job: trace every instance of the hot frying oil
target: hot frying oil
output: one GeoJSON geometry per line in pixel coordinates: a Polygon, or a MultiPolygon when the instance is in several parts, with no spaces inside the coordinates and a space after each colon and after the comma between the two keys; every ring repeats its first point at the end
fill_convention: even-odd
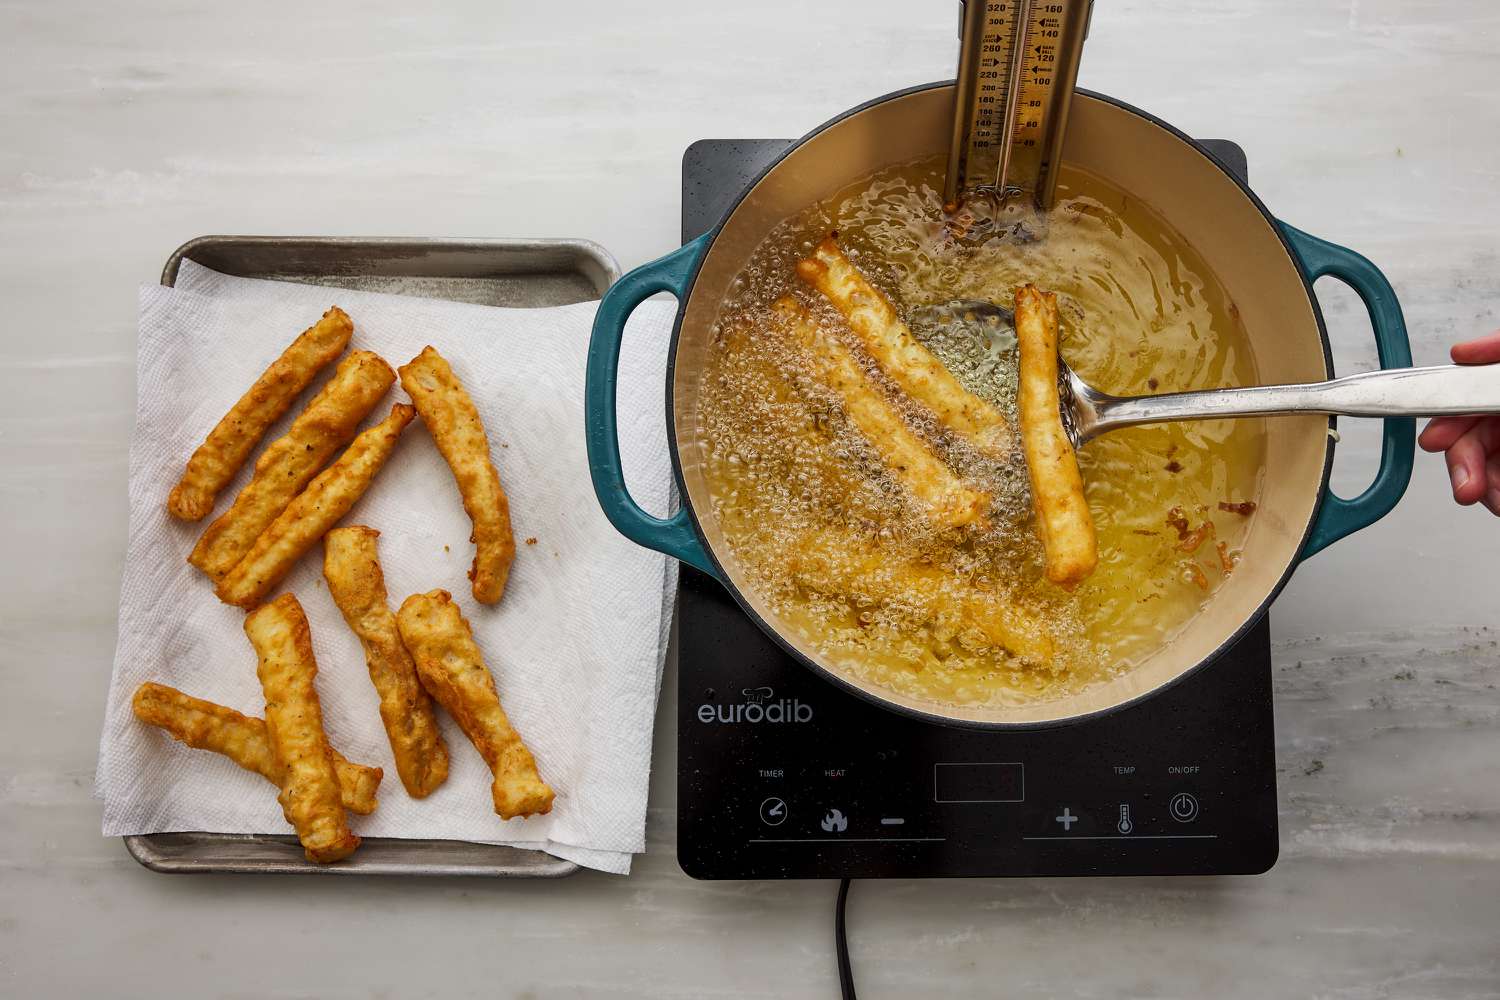
{"type": "Polygon", "coordinates": [[[731,551],[763,601],[817,654],[866,681],[939,704],[1015,704],[1064,696],[1123,672],[1171,640],[1231,572],[1253,513],[1220,508],[1256,500],[1264,450],[1263,420],[1186,423],[1115,431],[1084,446],[1078,455],[1100,548],[1098,570],[1072,593],[1048,583],[1031,513],[1028,478],[1018,447],[1009,457],[979,454],[898,391],[862,350],[839,314],[795,277],[794,265],[831,231],[865,277],[889,297],[917,335],[966,387],[1015,419],[1015,340],[1004,327],[924,322],[924,307],[969,299],[1009,305],[1026,281],[1059,294],[1062,356],[1085,380],[1101,390],[1124,395],[1255,384],[1255,362],[1234,306],[1204,261],[1147,207],[1094,176],[1064,168],[1055,207],[1045,215],[1018,204],[969,206],[952,215],[942,211],[940,160],[885,169],[782,224],[757,248],[720,311],[702,387],[701,415],[713,509],[731,551]],[[808,307],[827,332],[847,344],[877,388],[945,463],[993,499],[984,521],[960,528],[936,528],[858,430],[769,306],[788,293],[808,307]]]}

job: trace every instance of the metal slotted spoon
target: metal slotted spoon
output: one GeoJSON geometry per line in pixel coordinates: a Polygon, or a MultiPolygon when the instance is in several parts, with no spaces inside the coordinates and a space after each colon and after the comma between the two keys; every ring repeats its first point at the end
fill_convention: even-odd
{"type": "MultiPolygon", "coordinates": [[[[1064,426],[1075,448],[1107,432],[1141,424],[1288,414],[1321,414],[1365,417],[1462,415],[1500,413],[1500,365],[1452,365],[1373,371],[1315,383],[1243,387],[1124,397],[1108,394],[1090,386],[1059,357],[1059,395],[1064,426]]],[[[957,330],[966,336],[980,335],[993,344],[1014,340],[1013,311],[990,301],[962,300],[941,305],[919,307],[911,311],[911,326],[924,330],[957,330]]]]}

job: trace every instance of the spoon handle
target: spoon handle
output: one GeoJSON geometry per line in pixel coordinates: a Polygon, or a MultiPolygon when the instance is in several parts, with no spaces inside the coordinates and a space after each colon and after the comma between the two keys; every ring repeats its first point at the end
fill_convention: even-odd
{"type": "Polygon", "coordinates": [[[1452,365],[1367,372],[1318,383],[1233,388],[1125,398],[1099,395],[1093,400],[1094,418],[1085,435],[1090,438],[1114,429],[1148,423],[1296,413],[1331,414],[1372,417],[1399,416],[1429,416],[1500,413],[1500,364],[1463,366],[1452,365]]]}

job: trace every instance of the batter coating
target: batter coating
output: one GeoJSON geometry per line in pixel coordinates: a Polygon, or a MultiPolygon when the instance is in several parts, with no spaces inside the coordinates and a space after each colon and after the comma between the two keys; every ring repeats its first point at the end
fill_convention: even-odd
{"type": "Polygon", "coordinates": [[[399,369],[401,381],[456,480],[465,510],[472,522],[476,556],[469,575],[475,600],[488,604],[497,603],[503,595],[515,549],[510,520],[508,501],[493,463],[488,438],[475,405],[445,359],[429,345],[414,360],[399,369]]]}
{"type": "Polygon", "coordinates": [[[503,819],[547,813],[551,808],[555,792],[541,780],[533,756],[512,727],[499,700],[493,678],[472,636],[470,628],[448,591],[438,590],[407,597],[396,615],[403,642],[412,655],[424,688],[453,716],[489,766],[493,774],[492,797],[496,813],[503,819]]]}
{"type": "Polygon", "coordinates": [[[248,608],[260,602],[285,576],[299,559],[341,519],[364,493],[393,451],[401,432],[413,418],[413,408],[404,404],[395,404],[388,418],[363,432],[336,461],[316,477],[260,535],[242,561],[221,582],[215,592],[224,602],[248,608]]]}
{"type": "Polygon", "coordinates": [[[197,521],[212,511],[219,492],[233,479],[263,435],[289,408],[320,370],[342,353],[352,336],[353,324],[347,315],[335,305],[314,325],[297,337],[214,427],[189,459],[182,477],[170,493],[167,504],[168,513],[182,520],[197,521]]]}
{"type": "Polygon", "coordinates": [[[360,423],[393,384],[395,377],[389,365],[372,352],[356,351],[342,361],[335,374],[295,420],[286,435],[271,443],[257,459],[253,478],[235,499],[233,506],[208,527],[187,560],[219,583],[241,560],[259,536],[296,497],[339,448],[352,439],[360,423]]]}
{"type": "Polygon", "coordinates": [[[329,745],[323,727],[320,703],[315,684],[317,670],[307,619],[296,597],[286,594],[248,614],[243,628],[258,654],[257,672],[266,698],[266,724],[269,743],[281,776],[280,804],[288,821],[295,829],[308,860],[327,864],[350,856],[361,841],[349,828],[329,745]]]}
{"type": "MultiPolygon", "coordinates": [[[[132,703],[133,712],[142,722],[162,729],[175,739],[193,748],[215,752],[227,757],[240,767],[261,775],[275,785],[281,785],[281,774],[271,750],[264,720],[247,716],[227,707],[193,697],[168,686],[147,682],[137,690],[132,703]]],[[[383,776],[382,768],[351,763],[330,746],[343,805],[348,811],[363,815],[372,813],[378,805],[376,793],[383,776]]]]}
{"type": "Polygon", "coordinates": [[[893,477],[917,500],[934,523],[944,528],[965,525],[980,519],[990,503],[990,495],[966,486],[909,427],[863,371],[845,346],[835,336],[820,330],[812,316],[790,297],[783,297],[772,307],[807,353],[819,381],[836,391],[851,422],[879,455],[893,477]]]}
{"type": "Polygon", "coordinates": [[[1055,294],[1041,292],[1028,283],[1016,292],[1015,324],[1019,353],[1018,410],[1023,448],[1029,473],[1038,532],[1044,546],[1047,579],[1066,588],[1072,588],[1091,574],[1098,564],[1097,539],[1074,449],[1062,424],[1058,383],[1058,312],[1055,294]]]}
{"type": "Polygon", "coordinates": [[[1008,422],[996,407],[966,390],[947,368],[913,335],[890,301],[849,261],[833,237],[827,237],[815,249],[812,256],[797,263],[797,276],[824,295],[843,315],[877,364],[907,396],[929,409],[943,425],[987,454],[1005,456],[1013,444],[1008,422]]]}
{"type": "Polygon", "coordinates": [[[899,601],[939,627],[976,645],[982,643],[1005,651],[1030,666],[1048,666],[1053,660],[1054,644],[1043,622],[1002,595],[971,588],[956,591],[947,571],[935,565],[896,560],[872,541],[832,527],[806,532],[788,556],[788,567],[794,580],[804,589],[833,597],[885,604],[899,601]]]}
{"type": "Polygon", "coordinates": [[[377,549],[378,530],[358,525],[331,530],[324,539],[324,573],[330,593],[349,627],[361,641],[372,682],[380,698],[379,710],[401,781],[412,798],[423,798],[443,783],[448,774],[449,758],[429,695],[420,685],[412,659],[400,638],[396,620],[387,603],[387,593],[377,549]]]}

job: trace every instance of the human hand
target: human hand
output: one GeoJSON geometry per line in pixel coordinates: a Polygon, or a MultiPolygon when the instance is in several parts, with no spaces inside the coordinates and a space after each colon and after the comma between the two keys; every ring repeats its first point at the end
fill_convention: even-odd
{"type": "MultiPolygon", "coordinates": [[[[1500,415],[1441,417],[1431,420],[1418,438],[1419,445],[1428,452],[1445,452],[1454,499],[1463,506],[1480,502],[1493,514],[1500,516],[1500,415]]],[[[1483,337],[1454,345],[1449,353],[1456,364],[1487,364],[1500,362],[1500,330],[1483,337]]]]}

